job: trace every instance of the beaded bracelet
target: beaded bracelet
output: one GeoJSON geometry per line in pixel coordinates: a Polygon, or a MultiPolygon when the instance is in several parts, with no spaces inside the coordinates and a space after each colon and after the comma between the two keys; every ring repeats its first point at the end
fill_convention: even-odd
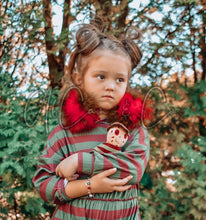
{"type": "Polygon", "coordinates": [[[84,184],[87,186],[88,194],[89,198],[93,198],[94,197],[92,193],[91,192],[91,185],[90,178],[88,178],[86,183],[84,184]]]}

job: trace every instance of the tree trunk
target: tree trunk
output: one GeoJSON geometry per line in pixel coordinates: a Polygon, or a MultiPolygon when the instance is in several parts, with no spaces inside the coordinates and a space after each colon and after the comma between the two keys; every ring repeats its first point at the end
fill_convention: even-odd
{"type": "Polygon", "coordinates": [[[64,73],[65,61],[65,55],[66,55],[68,39],[61,39],[62,35],[66,36],[69,27],[70,19],[70,8],[71,0],[65,0],[64,4],[63,19],[62,29],[61,31],[60,40],[62,40],[64,45],[64,47],[58,48],[57,43],[54,39],[53,25],[52,22],[52,9],[51,0],[43,0],[43,12],[45,24],[45,40],[47,55],[48,60],[49,72],[50,84],[51,88],[60,87],[61,87],[61,79],[64,73]]]}
{"type": "Polygon", "coordinates": [[[126,19],[129,13],[129,9],[128,2],[124,0],[122,2],[121,0],[120,7],[121,12],[120,10],[120,15],[117,22],[118,22],[118,29],[124,29],[126,25],[126,19]]]}
{"type": "Polygon", "coordinates": [[[104,24],[103,23],[104,31],[107,32],[108,32],[112,30],[111,20],[112,12],[113,4],[112,6],[112,1],[110,0],[105,1],[103,0],[99,0],[95,2],[94,5],[96,9],[96,15],[102,19],[104,24]]]}
{"type": "Polygon", "coordinates": [[[52,11],[51,0],[43,0],[43,12],[45,23],[45,39],[46,49],[48,61],[49,70],[50,86],[53,88],[58,85],[58,81],[57,77],[58,73],[57,69],[58,64],[56,60],[56,56],[55,54],[56,52],[54,46],[54,37],[52,19],[52,11]]]}
{"type": "Polygon", "coordinates": [[[71,0],[66,0],[64,1],[63,18],[62,28],[61,30],[60,41],[61,39],[64,46],[64,47],[61,48],[59,52],[59,65],[61,73],[60,72],[60,77],[62,77],[64,73],[65,63],[65,58],[68,51],[67,44],[68,44],[69,28],[70,23],[75,19],[71,16],[70,8],[71,6],[71,0]],[[66,41],[65,39],[66,37],[66,41]]]}
{"type": "Polygon", "coordinates": [[[124,31],[125,26],[126,28],[126,19],[129,13],[129,10],[128,1],[124,0],[123,1],[119,1],[117,0],[116,2],[109,0],[108,1],[102,0],[97,0],[94,5],[96,9],[96,15],[102,19],[104,23],[103,25],[104,27],[104,31],[107,32],[111,32],[117,37],[119,37],[124,31]],[[115,25],[113,26],[112,27],[112,22],[115,25]]]}

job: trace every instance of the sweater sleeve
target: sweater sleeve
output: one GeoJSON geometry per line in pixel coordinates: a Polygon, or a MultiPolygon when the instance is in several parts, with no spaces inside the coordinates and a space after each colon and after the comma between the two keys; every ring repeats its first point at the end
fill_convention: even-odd
{"type": "Polygon", "coordinates": [[[125,145],[124,149],[121,151],[112,152],[108,153],[103,153],[101,154],[93,150],[89,155],[89,153],[81,152],[78,153],[78,172],[89,175],[94,175],[108,169],[113,168],[117,168],[117,172],[110,177],[116,179],[121,179],[126,177],[131,174],[134,177],[127,183],[134,185],[139,183],[142,177],[148,162],[149,156],[149,152],[150,146],[148,133],[146,129],[142,127],[133,130],[127,145],[125,145]]]}
{"type": "Polygon", "coordinates": [[[62,143],[61,139],[54,130],[50,135],[48,138],[47,143],[44,149],[42,154],[39,159],[38,163],[38,167],[36,172],[33,178],[33,183],[36,188],[38,191],[42,199],[47,202],[51,202],[55,204],[59,204],[64,203],[71,200],[65,193],[64,180],[56,175],[55,170],[57,166],[61,161],[61,160],[65,158],[64,152],[61,148],[65,148],[64,143],[62,143]]]}
{"type": "Polygon", "coordinates": [[[121,151],[121,147],[116,146],[109,143],[101,143],[103,144],[99,144],[96,148],[95,146],[94,150],[100,153],[108,153],[117,151],[121,151]]]}

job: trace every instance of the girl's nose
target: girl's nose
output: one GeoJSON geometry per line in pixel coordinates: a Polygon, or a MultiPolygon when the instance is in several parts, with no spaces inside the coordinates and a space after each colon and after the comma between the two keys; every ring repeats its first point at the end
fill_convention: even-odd
{"type": "Polygon", "coordinates": [[[115,83],[112,81],[109,81],[105,82],[105,87],[107,91],[113,91],[115,88],[115,83]]]}

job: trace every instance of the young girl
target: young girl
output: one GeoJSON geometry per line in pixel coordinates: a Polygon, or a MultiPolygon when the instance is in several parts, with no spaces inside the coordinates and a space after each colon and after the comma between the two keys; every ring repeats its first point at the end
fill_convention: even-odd
{"type": "Polygon", "coordinates": [[[138,195],[138,185],[146,167],[149,156],[149,141],[148,134],[145,128],[138,126],[142,116],[142,112],[143,104],[141,99],[135,98],[128,91],[129,79],[132,69],[136,67],[140,60],[142,55],[141,51],[137,45],[130,39],[125,39],[120,41],[115,38],[102,33],[92,25],[85,25],[77,32],[76,39],[77,43],[75,49],[71,55],[69,64],[68,73],[65,75],[61,98],[61,105],[63,120],[51,133],[48,138],[46,146],[39,160],[38,168],[33,179],[33,183],[38,190],[43,200],[57,204],[56,209],[54,213],[52,219],[96,219],[109,220],[120,219],[135,220],[140,219],[137,197],[138,195]],[[109,153],[101,154],[92,149],[101,143],[106,141],[107,129],[112,122],[128,119],[131,133],[127,142],[121,150],[109,153]]]}

